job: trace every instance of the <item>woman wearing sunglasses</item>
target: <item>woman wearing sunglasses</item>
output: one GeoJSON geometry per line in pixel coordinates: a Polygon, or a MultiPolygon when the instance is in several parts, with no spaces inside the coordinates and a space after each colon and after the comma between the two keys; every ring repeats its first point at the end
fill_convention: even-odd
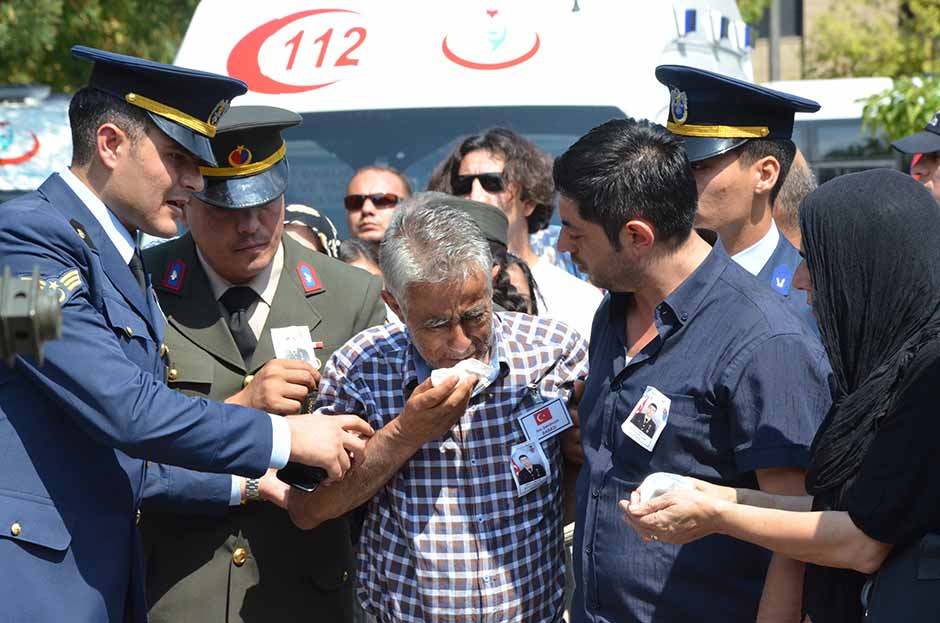
{"type": "Polygon", "coordinates": [[[401,201],[411,195],[411,188],[409,182],[401,173],[389,167],[367,166],[358,170],[349,181],[344,202],[350,236],[375,243],[380,243],[391,220],[394,210],[401,201]]]}
{"type": "Polygon", "coordinates": [[[753,543],[807,563],[802,606],[812,623],[862,622],[866,607],[870,621],[937,621],[940,603],[940,451],[940,420],[937,416],[937,388],[940,384],[940,213],[928,191],[904,174],[888,170],[872,170],[838,177],[822,185],[801,204],[800,221],[804,259],[794,276],[793,285],[809,293],[836,381],[836,398],[812,444],[806,482],[810,497],[781,497],[744,489],[730,489],[691,479],[695,490],[670,492],[646,502],[634,492],[630,501],[621,501],[626,520],[645,538],[683,544],[717,533],[753,543]],[[866,575],[878,573],[873,583],[866,586],[866,575]]]}

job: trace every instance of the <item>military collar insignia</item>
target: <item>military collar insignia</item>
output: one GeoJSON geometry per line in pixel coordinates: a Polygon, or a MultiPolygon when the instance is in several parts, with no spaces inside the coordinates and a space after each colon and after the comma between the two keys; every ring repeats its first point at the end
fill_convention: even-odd
{"type": "Polygon", "coordinates": [[[233,168],[250,164],[252,160],[252,152],[243,145],[239,145],[228,154],[228,162],[233,168]]]}
{"type": "Polygon", "coordinates": [[[776,267],[772,275],[771,287],[780,294],[784,295],[788,295],[791,291],[793,271],[786,265],[783,264],[776,267]]]}
{"type": "Polygon", "coordinates": [[[305,294],[311,294],[319,292],[323,289],[322,285],[318,278],[314,269],[311,265],[306,262],[299,262],[296,267],[296,271],[305,294]]]}
{"type": "Polygon", "coordinates": [[[183,281],[186,271],[186,265],[182,260],[178,259],[168,265],[161,283],[162,287],[173,292],[179,293],[183,285],[183,281]]]}
{"type": "Polygon", "coordinates": [[[93,241],[85,229],[83,225],[76,220],[71,218],[70,223],[78,236],[87,244],[90,249],[97,251],[93,241]]]}
{"type": "Polygon", "coordinates": [[[688,118],[688,98],[685,92],[675,88],[670,91],[671,111],[675,123],[681,125],[685,123],[688,118]]]}
{"type": "Polygon", "coordinates": [[[937,127],[938,123],[940,123],[940,113],[938,113],[933,116],[934,117],[930,120],[929,125],[933,127],[937,127]]]}

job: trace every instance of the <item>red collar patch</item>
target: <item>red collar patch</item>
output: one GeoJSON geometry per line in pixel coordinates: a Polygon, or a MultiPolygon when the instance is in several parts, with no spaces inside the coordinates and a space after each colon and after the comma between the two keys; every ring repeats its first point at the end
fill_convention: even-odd
{"type": "Polygon", "coordinates": [[[303,289],[306,294],[311,294],[319,291],[323,289],[321,284],[312,266],[305,262],[301,262],[295,267],[303,289]]]}
{"type": "Polygon", "coordinates": [[[169,264],[161,283],[162,287],[175,292],[179,292],[183,284],[183,280],[186,270],[186,264],[181,260],[177,259],[169,264]]]}

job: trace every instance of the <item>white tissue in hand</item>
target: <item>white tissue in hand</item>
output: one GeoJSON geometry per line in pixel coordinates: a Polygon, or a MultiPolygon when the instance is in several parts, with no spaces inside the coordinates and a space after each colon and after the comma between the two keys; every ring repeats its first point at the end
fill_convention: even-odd
{"type": "Polygon", "coordinates": [[[431,375],[432,385],[436,387],[449,377],[456,376],[462,381],[471,375],[475,376],[479,379],[486,379],[489,375],[492,369],[490,366],[476,359],[471,358],[458,362],[458,364],[450,368],[443,368],[432,370],[431,375]]]}
{"type": "Polygon", "coordinates": [[[637,490],[640,496],[640,503],[646,503],[659,496],[671,490],[691,490],[695,488],[685,477],[675,474],[664,472],[655,472],[646,477],[637,490]]]}

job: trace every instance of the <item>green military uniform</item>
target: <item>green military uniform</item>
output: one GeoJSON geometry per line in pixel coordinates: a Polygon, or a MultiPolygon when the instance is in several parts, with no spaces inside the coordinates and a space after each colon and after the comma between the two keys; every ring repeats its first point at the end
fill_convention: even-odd
{"type": "MultiPolygon", "coordinates": [[[[148,513],[140,522],[148,555],[147,580],[151,622],[222,621],[295,621],[301,612],[308,621],[351,621],[353,558],[349,525],[345,518],[330,521],[311,531],[301,531],[292,524],[287,513],[266,502],[231,508],[222,518],[148,513]]],[[[317,353],[323,362],[353,335],[385,320],[385,308],[380,299],[381,281],[361,270],[307,249],[284,235],[284,263],[271,309],[250,364],[244,364],[196,252],[192,237],[188,235],[146,251],[144,256],[168,324],[165,338],[170,364],[168,385],[189,394],[221,401],[241,390],[245,381],[275,355],[270,330],[282,326],[309,325],[312,339],[325,345],[317,353]],[[322,288],[307,294],[295,267],[305,262],[315,270],[322,288]],[[160,285],[164,274],[180,263],[186,268],[179,291],[160,285]]]]}
{"type": "MultiPolygon", "coordinates": [[[[165,470],[168,479],[174,474],[181,484],[165,483],[174,500],[171,514],[148,509],[140,522],[148,562],[146,572],[151,622],[343,622],[352,620],[354,559],[349,521],[342,517],[306,532],[294,527],[287,512],[263,501],[228,507],[232,481],[209,474],[203,484],[201,475],[165,470]]],[[[322,362],[356,333],[385,321],[386,310],[380,296],[382,280],[307,248],[282,235],[283,263],[266,322],[251,350],[238,347],[231,319],[215,296],[191,233],[149,250],[144,254],[167,324],[165,339],[169,364],[167,383],[182,392],[221,401],[239,392],[275,354],[270,331],[279,327],[308,326],[313,340],[324,345],[317,353],[322,362]]],[[[219,167],[201,169],[207,184],[195,197],[204,205],[191,205],[190,210],[267,210],[287,189],[288,170],[281,130],[301,122],[299,115],[282,109],[252,106],[231,108],[211,143],[219,167]]],[[[241,346],[245,344],[244,326],[238,323],[241,346]]]]}

